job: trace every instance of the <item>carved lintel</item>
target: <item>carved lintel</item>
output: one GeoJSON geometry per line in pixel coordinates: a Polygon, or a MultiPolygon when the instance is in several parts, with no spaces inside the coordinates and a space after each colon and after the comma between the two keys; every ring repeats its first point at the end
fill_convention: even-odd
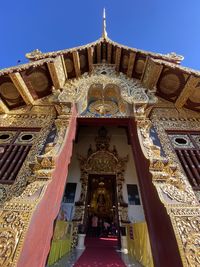
{"type": "Polygon", "coordinates": [[[8,108],[0,98],[0,114],[3,113],[9,113],[9,109],[8,108]],[[1,113],[1,111],[2,111],[2,112],[1,113]]]}
{"type": "Polygon", "coordinates": [[[163,68],[163,66],[161,64],[155,63],[152,59],[148,58],[148,60],[146,64],[143,75],[141,80],[143,84],[145,87],[150,89],[151,91],[155,87],[157,83],[163,68]]]}
{"type": "Polygon", "coordinates": [[[107,61],[110,65],[111,61],[112,49],[112,44],[108,43],[107,46],[107,61]]]}
{"type": "Polygon", "coordinates": [[[87,48],[88,58],[89,71],[90,73],[93,69],[93,47],[89,47],[87,48]]]}
{"type": "Polygon", "coordinates": [[[18,73],[13,73],[9,74],[10,77],[12,81],[16,87],[23,99],[27,105],[29,104],[33,104],[34,102],[34,100],[25,83],[20,73],[16,72],[18,73]]]}
{"type": "Polygon", "coordinates": [[[97,63],[101,63],[101,43],[98,43],[97,46],[97,63]]]}
{"type": "Polygon", "coordinates": [[[134,65],[136,56],[136,53],[130,52],[129,59],[128,67],[127,71],[127,75],[130,79],[132,76],[133,69],[134,65]]]}
{"type": "Polygon", "coordinates": [[[176,108],[180,108],[179,109],[183,107],[190,95],[192,94],[200,81],[199,77],[196,77],[192,75],[188,78],[188,80],[185,85],[182,91],[177,99],[175,103],[176,108]]]}
{"type": "Polygon", "coordinates": [[[59,89],[59,88],[63,87],[64,84],[66,80],[65,72],[63,68],[62,60],[60,56],[56,57],[58,58],[55,58],[54,62],[51,62],[47,63],[50,74],[54,85],[55,89],[59,89]]]}
{"type": "Polygon", "coordinates": [[[119,47],[117,47],[116,51],[115,66],[115,70],[118,71],[119,71],[120,64],[121,54],[121,48],[119,47]]]}
{"type": "Polygon", "coordinates": [[[72,55],[73,53],[73,58],[75,70],[76,75],[78,78],[81,74],[80,67],[80,62],[79,55],[77,51],[73,51],[72,55]]]}

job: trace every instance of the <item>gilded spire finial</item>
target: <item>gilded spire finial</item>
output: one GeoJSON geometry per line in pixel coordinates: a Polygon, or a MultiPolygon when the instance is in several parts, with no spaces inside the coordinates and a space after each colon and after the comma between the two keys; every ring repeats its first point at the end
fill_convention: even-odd
{"type": "Polygon", "coordinates": [[[103,38],[107,38],[106,25],[106,16],[105,7],[103,10],[103,29],[102,36],[103,38]]]}

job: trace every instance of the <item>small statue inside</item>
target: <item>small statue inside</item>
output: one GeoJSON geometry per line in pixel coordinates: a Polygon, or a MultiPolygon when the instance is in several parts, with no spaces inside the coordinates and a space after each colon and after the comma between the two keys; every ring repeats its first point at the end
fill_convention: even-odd
{"type": "Polygon", "coordinates": [[[102,182],[99,182],[98,186],[94,192],[93,191],[91,202],[91,207],[92,211],[100,216],[104,216],[109,214],[111,209],[112,209],[112,200],[111,195],[113,194],[109,194],[109,192],[106,188],[104,182],[100,181],[102,182]]]}

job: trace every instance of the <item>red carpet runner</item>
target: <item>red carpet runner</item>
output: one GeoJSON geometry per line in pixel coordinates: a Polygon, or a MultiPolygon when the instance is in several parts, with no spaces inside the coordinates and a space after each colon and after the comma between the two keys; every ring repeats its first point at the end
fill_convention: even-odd
{"type": "Polygon", "coordinates": [[[113,238],[86,238],[86,243],[85,241],[86,248],[82,255],[79,259],[74,266],[75,267],[126,267],[126,266],[123,262],[120,257],[115,250],[116,250],[117,244],[117,239],[113,238]]]}

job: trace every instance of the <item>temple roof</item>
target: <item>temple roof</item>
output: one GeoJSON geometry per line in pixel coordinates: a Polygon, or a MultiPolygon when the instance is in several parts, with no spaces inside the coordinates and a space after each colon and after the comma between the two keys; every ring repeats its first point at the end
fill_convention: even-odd
{"type": "Polygon", "coordinates": [[[198,111],[200,108],[200,72],[179,65],[183,59],[183,57],[174,53],[166,54],[155,53],[128,47],[113,41],[107,37],[106,29],[104,28],[102,36],[97,41],[78,47],[53,52],[43,53],[39,50],[35,50],[25,55],[30,61],[29,63],[9,68],[4,69],[0,71],[0,107],[2,113],[27,105],[34,105],[41,99],[51,94],[53,86],[56,89],[62,88],[69,80],[79,78],[85,73],[91,73],[93,68],[97,64],[110,64],[114,66],[116,71],[124,73],[129,79],[137,79],[142,83],[144,87],[155,90],[157,96],[174,103],[177,108],[184,107],[198,111]]]}

